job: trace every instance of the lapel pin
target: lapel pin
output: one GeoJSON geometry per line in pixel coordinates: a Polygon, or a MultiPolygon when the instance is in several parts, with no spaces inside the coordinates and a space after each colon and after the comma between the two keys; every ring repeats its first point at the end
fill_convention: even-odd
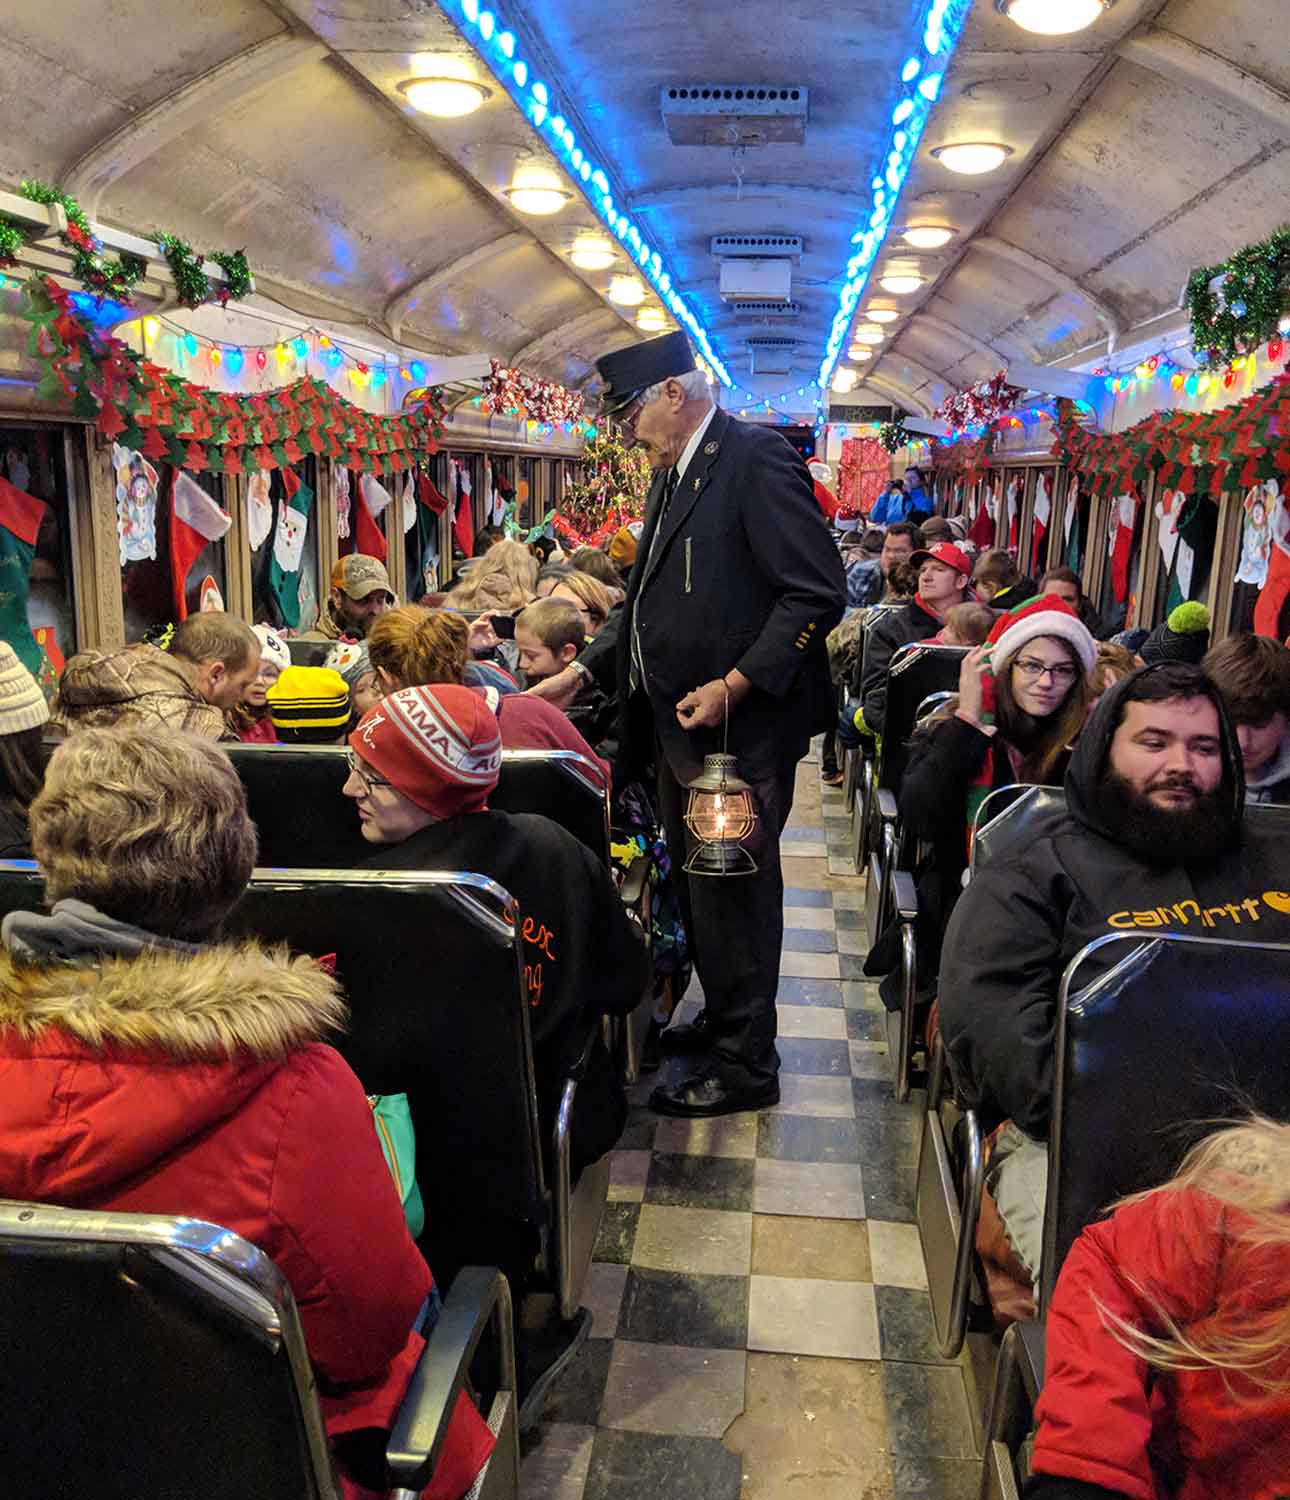
{"type": "Polygon", "coordinates": [[[705,445],[704,451],[705,455],[712,455],[718,452],[719,445],[716,441],[712,441],[705,445]]]}

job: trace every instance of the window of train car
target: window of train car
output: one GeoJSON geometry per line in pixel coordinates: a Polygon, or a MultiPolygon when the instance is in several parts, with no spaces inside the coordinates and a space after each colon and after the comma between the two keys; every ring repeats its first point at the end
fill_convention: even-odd
{"type": "MultiPolygon", "coordinates": [[[[321,608],[317,488],[317,460],[310,455],[292,469],[301,485],[290,500],[280,471],[270,474],[268,500],[272,511],[268,531],[250,553],[253,621],[302,633],[313,628],[321,608]],[[293,562],[297,564],[294,574],[283,565],[293,562]]],[[[262,514],[258,521],[252,523],[248,543],[258,538],[268,517],[262,514]]],[[[253,503],[263,506],[262,494],[253,503]]],[[[248,521],[253,510],[248,504],[248,521]]]]}
{"type": "MultiPolygon", "coordinates": [[[[152,464],[139,454],[118,448],[113,453],[122,554],[121,574],[125,636],[127,643],[141,640],[148,631],[179,619],[178,594],[172,567],[172,494],[176,471],[165,463],[152,464]]],[[[228,604],[227,538],[221,537],[200,549],[181,582],[187,613],[196,613],[203,607],[224,607],[228,604]]],[[[224,476],[210,473],[186,474],[221,509],[227,511],[224,476]]]]}
{"type": "Polygon", "coordinates": [[[0,475],[18,489],[46,503],[27,576],[26,620],[55,673],[78,648],[73,586],[71,502],[67,429],[51,424],[0,423],[0,475]]]}

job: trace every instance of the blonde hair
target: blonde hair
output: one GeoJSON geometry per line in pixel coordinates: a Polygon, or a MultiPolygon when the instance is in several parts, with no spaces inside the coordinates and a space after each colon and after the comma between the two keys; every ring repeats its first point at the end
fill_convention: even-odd
{"type": "Polygon", "coordinates": [[[524,544],[516,540],[505,540],[497,543],[482,557],[475,562],[464,579],[447,595],[451,607],[470,610],[515,610],[523,607],[532,597],[536,589],[539,563],[524,544]]]}
{"type": "MultiPolygon", "coordinates": [[[[1156,1193],[1201,1192],[1236,1212],[1239,1224],[1225,1216],[1224,1233],[1231,1236],[1231,1243],[1249,1248],[1273,1247],[1290,1256],[1290,1126],[1256,1114],[1243,1122],[1215,1131],[1191,1149],[1176,1175],[1162,1187],[1125,1198],[1116,1207],[1140,1202],[1156,1193]]],[[[1159,1306],[1153,1316],[1164,1332],[1154,1334],[1123,1319],[1097,1301],[1099,1315],[1111,1334],[1129,1350],[1155,1368],[1171,1371],[1215,1370],[1227,1375],[1240,1373],[1266,1392],[1290,1391],[1290,1298],[1283,1297],[1276,1316],[1255,1326],[1240,1327],[1219,1316],[1210,1327],[1197,1332],[1182,1327],[1159,1306]]]]}
{"type": "Polygon", "coordinates": [[[559,591],[564,590],[573,595],[592,617],[593,625],[597,630],[603,626],[613,605],[613,600],[604,585],[588,573],[576,569],[558,581],[551,597],[561,597],[559,591]]]}
{"type": "Polygon", "coordinates": [[[43,788],[30,809],[32,850],[44,874],[48,900],[79,899],[110,916],[164,936],[201,940],[220,922],[242,894],[250,878],[257,852],[257,831],[249,818],[242,784],[228,756],[211,741],[173,730],[125,726],[83,730],[57,748],[50,761],[43,788]]]}
{"type": "Polygon", "coordinates": [[[529,605],[516,619],[517,629],[522,628],[536,636],[546,649],[556,654],[568,643],[580,651],[586,638],[582,616],[572,602],[556,597],[548,597],[529,605]]]}
{"type": "Polygon", "coordinates": [[[1091,696],[1098,698],[1120,678],[1135,670],[1136,664],[1133,654],[1123,645],[1111,642],[1099,642],[1097,646],[1097,658],[1090,684],[1091,696]]]}
{"type": "Polygon", "coordinates": [[[366,638],[370,660],[374,669],[379,669],[400,688],[442,683],[461,683],[467,662],[469,627],[462,617],[446,611],[415,606],[406,606],[384,613],[369,627],[366,638]]]}

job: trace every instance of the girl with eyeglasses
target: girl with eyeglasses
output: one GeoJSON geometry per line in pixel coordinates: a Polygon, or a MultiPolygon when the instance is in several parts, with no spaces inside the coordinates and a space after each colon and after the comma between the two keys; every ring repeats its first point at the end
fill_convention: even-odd
{"type": "MultiPolygon", "coordinates": [[[[968,651],[962,660],[958,694],[915,731],[898,799],[901,815],[916,838],[931,850],[915,874],[919,898],[918,961],[920,1000],[926,1002],[935,994],[942,934],[962,885],[975,813],[991,790],[1015,783],[1061,785],[1071,748],[1086,718],[1089,676],[1096,663],[1096,642],[1074,612],[1056,596],[1041,596],[996,619],[986,644],[968,651]]],[[[876,943],[866,970],[876,977],[884,975],[883,996],[890,1008],[899,1007],[900,977],[894,933],[888,932],[876,943]]]]}

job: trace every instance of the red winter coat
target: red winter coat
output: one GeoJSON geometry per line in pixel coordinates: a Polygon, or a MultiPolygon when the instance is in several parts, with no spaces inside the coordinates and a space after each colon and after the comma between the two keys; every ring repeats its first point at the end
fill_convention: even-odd
{"type": "MultiPolygon", "coordinates": [[[[343,1024],[346,1011],[333,983],[311,960],[245,947],[217,946],[192,958],[156,950],[134,959],[110,958],[95,968],[20,965],[0,951],[0,1196],[96,1210],[196,1216],[230,1229],[268,1252],[293,1287],[330,1435],[390,1426],[424,1342],[411,1328],[434,1280],[409,1236],[361,1083],[338,1053],[320,1040],[343,1024]]],[[[427,1496],[450,1500],[465,1493],[492,1447],[492,1436],[474,1408],[462,1400],[427,1496]]]]}
{"type": "Polygon", "coordinates": [[[1283,1384],[1280,1393],[1269,1393],[1243,1375],[1210,1371],[1152,1372],[1105,1329],[1097,1304],[1148,1332],[1163,1332],[1159,1309],[1192,1334],[1203,1335],[1224,1318],[1243,1329],[1270,1323],[1284,1312],[1290,1292],[1290,1247],[1243,1245],[1232,1232],[1242,1223],[1236,1212],[1199,1192],[1161,1192],[1117,1211],[1111,1218],[1084,1231],[1062,1267],[1046,1326],[1046,1368],[1032,1468],[1038,1474],[1076,1481],[1131,1500],[1273,1500],[1290,1494],[1290,1349],[1260,1373],[1283,1384]]]}

